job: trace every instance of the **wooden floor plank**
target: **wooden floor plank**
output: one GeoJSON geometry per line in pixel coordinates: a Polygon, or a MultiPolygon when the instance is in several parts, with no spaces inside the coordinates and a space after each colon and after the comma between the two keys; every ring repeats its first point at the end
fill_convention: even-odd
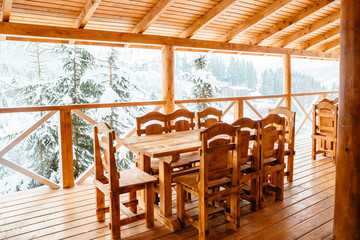
{"type": "Polygon", "coordinates": [[[333,226],[334,222],[332,218],[331,220],[322,225],[308,233],[297,239],[302,240],[311,240],[324,239],[331,235],[332,235],[333,230],[333,226]]]}

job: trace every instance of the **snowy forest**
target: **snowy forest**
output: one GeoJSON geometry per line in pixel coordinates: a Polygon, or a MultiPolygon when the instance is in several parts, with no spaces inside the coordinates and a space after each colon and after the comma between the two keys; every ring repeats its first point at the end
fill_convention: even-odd
{"type": "MultiPolygon", "coordinates": [[[[0,108],[24,106],[39,106],[114,102],[124,102],[161,99],[161,52],[155,50],[123,49],[104,47],[65,45],[42,43],[7,42],[0,44],[0,108]]],[[[179,52],[176,55],[176,76],[175,89],[176,99],[185,99],[282,94],[282,65],[265,68],[253,59],[238,55],[199,54],[179,52]]],[[[60,182],[58,126],[59,118],[57,114],[48,120],[4,157],[55,182],[60,182]]],[[[79,176],[93,161],[92,126],[79,116],[72,114],[75,177],[79,176]]],[[[135,117],[140,116],[152,109],[144,107],[126,107],[128,108],[88,109],[82,111],[97,121],[105,120],[114,128],[119,136],[123,136],[134,127],[135,117]]],[[[31,113],[1,114],[0,123],[0,150],[13,139],[47,113],[45,111],[31,113]]],[[[304,71],[292,71],[292,92],[308,92],[338,90],[337,80],[324,83],[323,79],[314,79],[314,74],[304,71]]],[[[4,193],[38,187],[40,184],[0,164],[0,192],[4,193]]],[[[117,154],[118,169],[134,168],[135,154],[121,147],[117,154]]],[[[189,104],[189,110],[198,111],[208,107],[211,103],[189,104]]],[[[337,62],[320,69],[335,68],[337,62]]],[[[213,103],[212,105],[221,108],[225,105],[213,103]]],[[[264,104],[264,102],[254,102],[254,106],[264,104]]],[[[317,76],[323,75],[320,71],[317,76]]]]}

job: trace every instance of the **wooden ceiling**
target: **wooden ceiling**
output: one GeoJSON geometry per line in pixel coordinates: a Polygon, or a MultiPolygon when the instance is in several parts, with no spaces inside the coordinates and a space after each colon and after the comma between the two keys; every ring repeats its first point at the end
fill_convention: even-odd
{"type": "MultiPolygon", "coordinates": [[[[2,40],[33,40],[32,37],[40,38],[36,33],[10,31],[10,28],[19,28],[24,24],[48,26],[50,30],[64,31],[69,28],[91,30],[109,31],[119,33],[132,33],[134,37],[141,38],[145,35],[149,37],[163,36],[165,38],[182,44],[174,44],[179,50],[190,49],[195,44],[199,45],[198,41],[186,41],[179,38],[199,40],[209,43],[204,49],[220,52],[223,45],[225,51],[263,53],[272,54],[293,53],[300,56],[327,58],[338,58],[340,37],[340,0],[1,0],[1,21],[15,24],[10,26],[0,22],[0,32],[2,40]],[[277,50],[280,48],[291,49],[287,52],[277,50]],[[214,43],[217,47],[212,48],[210,43],[214,43]]],[[[114,45],[126,47],[138,47],[142,41],[117,41],[108,42],[103,40],[89,41],[86,37],[75,39],[65,34],[60,39],[44,35],[41,36],[41,41],[65,42],[73,44],[95,44],[114,45]]],[[[153,47],[158,48],[161,43],[150,41],[148,45],[139,47],[153,47]]]]}

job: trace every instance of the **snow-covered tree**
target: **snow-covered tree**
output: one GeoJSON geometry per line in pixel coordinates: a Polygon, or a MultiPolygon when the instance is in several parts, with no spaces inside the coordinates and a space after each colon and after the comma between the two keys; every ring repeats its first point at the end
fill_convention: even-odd
{"type": "MultiPolygon", "coordinates": [[[[103,89],[102,85],[91,79],[87,74],[88,71],[94,68],[94,58],[92,54],[84,48],[76,46],[61,45],[56,48],[56,52],[60,57],[63,63],[64,76],[61,77],[56,83],[54,87],[55,93],[53,99],[53,104],[81,104],[99,102],[103,89]]],[[[72,117],[74,156],[74,175],[76,177],[90,165],[93,161],[93,151],[92,126],[79,116],[73,114],[72,117]]],[[[93,110],[84,110],[85,113],[90,114],[93,110]]]]}
{"type": "MultiPolygon", "coordinates": [[[[205,55],[201,55],[193,61],[193,68],[192,72],[185,76],[189,79],[188,80],[193,84],[191,96],[193,98],[210,98],[214,97],[214,92],[212,84],[216,82],[215,78],[210,71],[207,70],[207,60],[205,55]]],[[[212,104],[207,102],[206,102],[202,102],[197,104],[197,108],[196,111],[200,111],[210,106],[212,104]]]]}
{"type": "MultiPolygon", "coordinates": [[[[99,102],[127,102],[131,101],[131,95],[137,93],[141,93],[135,84],[133,83],[131,75],[135,74],[129,69],[119,66],[120,53],[114,48],[110,48],[106,54],[105,58],[100,60],[101,73],[100,76],[102,80],[102,84],[105,89],[99,102]]],[[[123,108],[99,109],[100,115],[103,121],[107,122],[115,130],[118,135],[122,134],[129,130],[133,125],[136,113],[144,112],[142,107],[129,108],[125,107],[123,108]]],[[[122,148],[119,152],[117,159],[117,164],[119,169],[128,169],[135,161],[135,156],[133,153],[122,148]]]]}

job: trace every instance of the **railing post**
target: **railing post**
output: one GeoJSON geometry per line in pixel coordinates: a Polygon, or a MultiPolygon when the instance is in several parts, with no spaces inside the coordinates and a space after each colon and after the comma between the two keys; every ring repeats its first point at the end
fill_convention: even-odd
{"type": "Polygon", "coordinates": [[[243,105],[244,103],[242,99],[241,100],[237,100],[234,106],[234,121],[243,117],[243,105]]]}
{"type": "Polygon", "coordinates": [[[285,98],[284,102],[284,106],[291,110],[291,56],[288,54],[287,54],[283,56],[283,93],[287,95],[285,98]]]}
{"type": "Polygon", "coordinates": [[[163,100],[167,101],[166,102],[164,108],[165,115],[166,114],[173,112],[175,108],[175,103],[174,82],[174,47],[172,46],[163,46],[162,49],[162,94],[163,100]]]}
{"type": "Polygon", "coordinates": [[[71,110],[60,110],[60,124],[59,128],[60,146],[60,166],[62,177],[61,184],[63,188],[71,187],[74,186],[74,182],[73,159],[73,155],[72,132],[72,127],[71,110]]]}

